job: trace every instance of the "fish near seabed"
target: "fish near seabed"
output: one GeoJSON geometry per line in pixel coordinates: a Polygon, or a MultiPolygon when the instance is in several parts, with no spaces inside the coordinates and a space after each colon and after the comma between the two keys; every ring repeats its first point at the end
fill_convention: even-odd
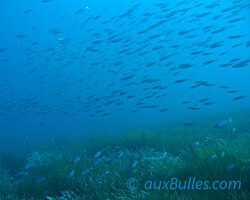
{"type": "Polygon", "coordinates": [[[81,160],[81,156],[78,156],[74,158],[72,162],[74,164],[81,160]]]}
{"type": "Polygon", "coordinates": [[[227,120],[221,121],[215,124],[215,128],[220,128],[225,126],[229,124],[230,123],[232,123],[232,119],[230,118],[227,120]]]}
{"type": "Polygon", "coordinates": [[[73,170],[69,172],[66,177],[66,180],[70,179],[74,174],[75,172],[75,170],[73,170]]]}

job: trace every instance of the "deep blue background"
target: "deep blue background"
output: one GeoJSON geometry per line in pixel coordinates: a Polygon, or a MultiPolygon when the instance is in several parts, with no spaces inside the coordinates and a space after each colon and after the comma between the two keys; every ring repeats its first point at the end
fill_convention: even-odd
{"type": "Polygon", "coordinates": [[[150,0],[144,1],[106,0],[102,1],[56,0],[47,3],[43,3],[38,0],[1,0],[0,5],[0,68],[0,146],[8,145],[29,144],[43,138],[51,139],[55,136],[90,134],[96,131],[108,131],[121,132],[134,127],[151,126],[179,121],[188,121],[196,116],[206,117],[217,114],[226,117],[230,117],[232,111],[242,108],[249,109],[250,81],[250,75],[249,64],[241,68],[219,67],[220,64],[228,63],[231,59],[238,58],[245,60],[249,59],[249,49],[246,45],[250,37],[249,4],[248,0],[236,1],[227,0],[209,2],[205,1],[188,1],[176,7],[179,2],[169,1],[169,11],[163,13],[155,4],[164,1],[156,1],[150,0]],[[139,109],[135,107],[137,100],[151,94],[155,85],[168,86],[159,93],[168,93],[166,97],[156,99],[152,98],[144,101],[150,105],[160,105],[155,109],[139,109]],[[172,67],[177,67],[183,63],[190,63],[193,68],[178,70],[181,72],[176,76],[164,65],[169,62],[173,62],[172,67]],[[137,34],[159,20],[168,20],[159,27],[144,34],[137,34]],[[195,89],[189,89],[198,80],[207,81],[216,85],[212,87],[199,87],[195,89]],[[118,54],[126,39],[130,39],[128,47],[132,53],[126,56],[118,54]],[[161,80],[160,82],[146,85],[140,83],[143,76],[161,80]],[[208,106],[200,105],[197,100],[207,97],[217,105],[208,106]],[[111,35],[105,29],[109,29],[122,41],[115,43],[111,43],[107,40],[111,35]],[[87,115],[99,110],[110,113],[107,117],[99,116],[91,118],[87,115]],[[140,5],[130,15],[118,20],[116,19],[136,4],[140,5]],[[169,12],[179,10],[184,8],[192,8],[186,12],[177,14],[173,17],[165,17],[169,12]],[[220,89],[221,85],[227,85],[240,92],[237,94],[228,94],[225,89],[220,89]],[[213,53],[209,56],[190,56],[190,51],[200,51],[213,53]],[[191,101],[190,105],[201,107],[198,111],[189,110],[186,105],[181,104],[185,100],[191,101]],[[124,103],[120,106],[103,104],[109,100],[116,100],[124,103]],[[177,52],[175,56],[161,62],[160,57],[177,52]],[[122,97],[112,92],[120,89],[129,93],[122,97]],[[213,43],[222,41],[222,46],[214,49],[208,47],[213,43]],[[245,18],[239,22],[231,24],[227,23],[231,18],[245,18]],[[87,104],[90,94],[101,99],[87,104]],[[133,79],[126,81],[119,80],[128,75],[136,75],[133,79]],[[184,78],[189,81],[179,84],[173,84],[175,80],[184,78]],[[208,10],[205,6],[217,2],[219,6],[208,10]],[[138,56],[137,48],[141,48],[147,53],[143,56],[138,56]],[[156,40],[149,40],[149,35],[162,34],[156,40]],[[100,51],[97,53],[85,51],[92,46],[100,51]],[[207,12],[212,12],[204,17],[198,19],[194,16],[207,12]],[[240,101],[233,101],[233,98],[242,95],[247,97],[240,101]],[[210,33],[225,26],[225,31],[215,34],[210,33]],[[244,35],[238,39],[227,39],[231,35],[244,35]],[[188,35],[177,34],[183,30],[192,30],[188,35]],[[237,7],[228,12],[220,11],[231,6],[237,7]],[[153,61],[158,63],[152,67],[146,67],[147,63],[153,61]],[[152,48],[159,45],[164,47],[158,51],[153,51],[152,48]],[[100,45],[92,45],[95,40],[104,40],[100,45]],[[203,28],[212,25],[212,31],[205,32],[203,28]],[[202,64],[208,60],[217,60],[209,65],[202,64]],[[135,99],[126,99],[127,95],[136,95],[135,99]],[[169,108],[169,112],[158,112],[162,108],[169,108]],[[50,29],[59,30],[59,34],[53,34],[50,29]],[[198,47],[196,42],[205,42],[203,46],[198,47]],[[85,108],[90,108],[90,113],[83,112],[85,108]],[[221,15],[218,20],[211,19],[217,15],[221,15]],[[32,9],[30,13],[24,14],[26,9],[32,9]],[[83,13],[75,14],[79,9],[83,9],[83,13]],[[121,66],[114,65],[118,61],[122,62],[121,66]],[[115,17],[111,22],[101,23],[115,17]],[[200,3],[205,4],[198,7],[193,6],[200,3]],[[64,38],[63,44],[57,39],[64,38]],[[100,64],[93,66],[93,61],[100,64]],[[142,15],[149,12],[153,15],[142,15]],[[236,44],[241,44],[237,47],[231,47],[236,44]],[[197,19],[193,22],[188,22],[192,19],[197,19]],[[24,38],[16,37],[21,34],[24,38]],[[87,5],[91,9],[84,9],[87,5]],[[151,89],[145,91],[146,86],[151,89]],[[137,109],[137,113],[130,112],[137,109]],[[117,111],[118,107],[124,110],[117,111]],[[88,17],[93,17],[87,22],[88,17]],[[128,83],[134,83],[128,87],[128,83]],[[101,34],[96,37],[95,33],[101,34]],[[96,16],[100,17],[94,20],[96,16]],[[183,18],[181,22],[177,21],[183,18]],[[186,37],[196,35],[195,37],[186,37]]]}

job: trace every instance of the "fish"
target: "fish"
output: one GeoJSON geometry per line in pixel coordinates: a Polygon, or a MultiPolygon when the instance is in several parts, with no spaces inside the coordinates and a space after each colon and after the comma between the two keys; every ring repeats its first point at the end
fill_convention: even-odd
{"type": "Polygon", "coordinates": [[[237,128],[233,127],[232,129],[232,133],[235,133],[237,130],[237,128]]]}
{"type": "Polygon", "coordinates": [[[103,151],[102,149],[101,151],[99,151],[94,155],[94,159],[96,159],[100,157],[102,155],[103,151]]]}
{"type": "Polygon", "coordinates": [[[24,14],[27,14],[31,12],[32,10],[33,9],[28,9],[24,11],[24,14]]]}
{"type": "Polygon", "coordinates": [[[195,141],[197,142],[194,142],[191,144],[189,146],[190,149],[195,149],[200,145],[200,141],[195,141]]]}
{"type": "Polygon", "coordinates": [[[103,159],[103,157],[102,156],[98,157],[98,158],[94,160],[93,165],[95,166],[99,164],[103,159]]]}
{"type": "Polygon", "coordinates": [[[205,102],[204,105],[215,105],[217,103],[215,102],[205,102]]]}
{"type": "Polygon", "coordinates": [[[16,38],[22,39],[26,38],[26,36],[22,34],[18,34],[17,33],[16,38]]]}
{"type": "Polygon", "coordinates": [[[25,171],[19,171],[13,174],[14,183],[15,182],[20,181],[21,180],[27,176],[28,176],[28,173],[25,171]]]}
{"type": "Polygon", "coordinates": [[[230,164],[226,167],[226,171],[229,172],[237,168],[239,166],[237,164],[233,163],[234,164],[230,164]]]}
{"type": "Polygon", "coordinates": [[[82,171],[81,172],[81,176],[84,176],[91,172],[93,169],[94,168],[89,168],[87,169],[86,169],[82,171]]]}
{"type": "Polygon", "coordinates": [[[229,38],[227,39],[238,39],[244,37],[243,35],[232,35],[227,37],[229,38]]]}
{"type": "Polygon", "coordinates": [[[74,168],[73,170],[69,172],[66,176],[66,180],[70,179],[74,174],[75,172],[74,168]]]}
{"type": "Polygon", "coordinates": [[[78,156],[74,158],[72,162],[74,164],[80,161],[81,160],[81,156],[78,156]]]}
{"type": "Polygon", "coordinates": [[[234,90],[229,90],[228,93],[238,93],[240,91],[234,90]]]}
{"type": "Polygon", "coordinates": [[[195,106],[189,106],[188,109],[193,110],[200,110],[200,108],[195,106]]]}
{"type": "Polygon", "coordinates": [[[36,178],[34,181],[35,184],[38,184],[43,182],[46,181],[46,177],[42,176],[43,177],[36,178]]]}
{"type": "Polygon", "coordinates": [[[187,63],[179,65],[179,68],[184,69],[191,68],[193,66],[191,64],[187,63]]]}
{"type": "MultiPolygon", "coordinates": [[[[49,126],[49,122],[44,123],[43,119],[55,113],[64,117],[68,117],[72,120],[81,115],[89,126],[94,126],[95,122],[110,120],[114,117],[128,113],[128,117],[138,117],[146,112],[151,113],[149,117],[160,114],[166,118],[171,117],[171,112],[184,112],[188,109],[194,111],[213,111],[223,105],[223,101],[215,101],[219,94],[224,95],[222,100],[231,103],[244,103],[247,99],[242,88],[233,89],[235,85],[219,85],[231,83],[228,75],[222,79],[215,76],[210,79],[210,73],[217,69],[219,73],[243,73],[248,69],[250,62],[249,55],[237,52],[249,52],[250,43],[247,32],[240,27],[247,23],[248,18],[244,15],[249,9],[249,3],[232,1],[230,7],[220,1],[208,2],[167,2],[153,3],[152,7],[140,2],[134,1],[126,5],[121,13],[109,12],[109,7],[100,8],[100,12],[90,13],[88,5],[73,6],[73,10],[58,17],[59,21],[48,26],[37,25],[31,21],[29,31],[25,29],[13,32],[16,37],[11,41],[6,33],[1,33],[0,61],[6,72],[6,76],[0,82],[1,94],[6,97],[0,100],[1,117],[8,119],[23,119],[30,116],[39,116],[43,118],[36,124],[40,130],[49,126]],[[15,77],[22,75],[28,73],[28,78],[23,77],[21,84],[24,90],[17,95],[14,91],[8,89],[15,77]],[[38,37],[33,37],[40,28],[45,35],[47,34],[53,40],[44,40],[38,37]],[[16,49],[22,53],[22,59],[15,60],[15,56],[9,47],[16,49]],[[17,70],[9,73],[10,66],[14,60],[17,65],[17,70]],[[40,98],[38,91],[44,92],[45,98],[40,98]],[[55,85],[48,81],[53,79],[56,74],[55,85]],[[200,74],[209,72],[209,76],[200,76],[200,74]],[[204,98],[200,96],[200,92],[207,94],[204,98]],[[63,25],[70,19],[67,28],[63,25]],[[28,87],[32,81],[32,92],[28,87]],[[54,92],[48,91],[48,84],[54,92]],[[68,66],[74,66],[70,72],[68,66]],[[217,89],[225,90],[217,93],[217,89]],[[218,19],[222,23],[215,23],[218,19]],[[22,66],[26,70],[21,70],[22,66]],[[199,80],[194,79],[199,76],[199,80]]],[[[28,12],[33,17],[39,17],[39,12],[33,15],[35,7],[29,7],[25,10],[21,9],[20,14],[26,19],[28,12]]],[[[47,0],[40,0],[39,6],[46,8],[54,5],[57,1],[47,0]],[[47,2],[54,2],[49,5],[40,4],[47,2]]],[[[96,163],[100,162],[103,152],[97,153],[94,157],[96,163]]],[[[72,163],[79,163],[81,156],[73,157],[72,163]]],[[[30,169],[28,165],[24,168],[30,169]]]]}
{"type": "Polygon", "coordinates": [[[226,120],[218,122],[215,124],[215,128],[221,128],[228,125],[230,123],[232,123],[232,119],[230,118],[227,120],[226,120]]]}
{"type": "Polygon", "coordinates": [[[129,177],[134,175],[134,173],[135,175],[138,170],[137,168],[128,167],[125,171],[126,175],[129,176],[129,177]]]}
{"type": "Polygon", "coordinates": [[[232,64],[232,68],[240,68],[245,67],[249,65],[249,61],[247,60],[243,61],[237,63],[233,65],[232,64]]]}
{"type": "Polygon", "coordinates": [[[206,161],[206,163],[209,163],[217,158],[216,154],[212,155],[212,156],[207,158],[206,161]]]}
{"type": "Polygon", "coordinates": [[[237,96],[239,97],[235,97],[233,100],[235,101],[240,100],[245,98],[245,96],[237,96]]]}
{"type": "Polygon", "coordinates": [[[76,12],[75,10],[75,14],[77,14],[77,15],[82,13],[84,10],[84,8],[82,8],[78,9],[76,12]]]}
{"type": "Polygon", "coordinates": [[[159,111],[161,112],[165,112],[169,110],[169,108],[163,108],[159,111]]]}
{"type": "Polygon", "coordinates": [[[208,98],[202,98],[204,99],[200,99],[199,102],[204,102],[210,99],[208,98]]]}
{"type": "Polygon", "coordinates": [[[178,79],[180,80],[175,80],[174,83],[182,83],[188,81],[188,79],[178,79]]]}
{"type": "Polygon", "coordinates": [[[208,65],[213,63],[217,61],[215,60],[210,60],[206,61],[202,64],[204,65],[208,65]]]}
{"type": "Polygon", "coordinates": [[[139,163],[139,159],[137,159],[133,161],[131,165],[131,168],[135,168],[138,164],[139,163]]]}
{"type": "Polygon", "coordinates": [[[240,18],[236,18],[229,20],[228,19],[228,23],[235,23],[240,21],[246,18],[242,17],[238,17],[240,18]]]}
{"type": "Polygon", "coordinates": [[[27,162],[23,168],[25,170],[27,170],[33,167],[34,167],[34,162],[28,162],[28,164],[27,162]]]}
{"type": "Polygon", "coordinates": [[[224,86],[220,86],[220,88],[225,89],[230,89],[232,87],[228,86],[222,85],[224,86]]]}
{"type": "Polygon", "coordinates": [[[115,158],[118,159],[120,159],[122,156],[123,158],[124,152],[122,151],[120,151],[116,156],[115,158]]]}

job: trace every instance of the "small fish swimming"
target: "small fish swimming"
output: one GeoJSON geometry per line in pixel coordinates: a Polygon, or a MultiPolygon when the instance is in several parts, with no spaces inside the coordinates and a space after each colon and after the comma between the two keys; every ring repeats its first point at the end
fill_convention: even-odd
{"type": "Polygon", "coordinates": [[[27,176],[28,176],[28,173],[24,171],[21,171],[13,174],[14,182],[16,182],[22,179],[27,176]]]}
{"type": "Polygon", "coordinates": [[[235,101],[240,100],[245,98],[245,96],[237,96],[239,97],[235,97],[233,100],[235,101]]]}
{"type": "Polygon", "coordinates": [[[93,168],[89,168],[87,169],[86,169],[81,172],[81,176],[84,176],[92,171],[93,168]]]}
{"type": "Polygon", "coordinates": [[[210,157],[206,159],[206,163],[209,163],[217,158],[216,154],[215,154],[210,157]]]}
{"type": "Polygon", "coordinates": [[[221,121],[215,124],[215,128],[220,128],[225,126],[229,124],[230,123],[232,123],[232,119],[230,118],[227,120],[221,121]]]}
{"type": "Polygon", "coordinates": [[[136,160],[134,160],[131,166],[131,168],[134,168],[138,165],[139,161],[137,158],[136,160]]]}
{"type": "Polygon", "coordinates": [[[80,161],[81,160],[81,156],[79,156],[75,157],[75,159],[71,162],[74,164],[80,161]]]}
{"type": "Polygon", "coordinates": [[[189,147],[192,149],[194,149],[200,145],[200,141],[195,141],[197,142],[192,143],[189,147]]]}
{"type": "Polygon", "coordinates": [[[105,157],[101,156],[96,159],[94,159],[93,164],[95,166],[99,164],[103,159],[105,157]]]}
{"type": "Polygon", "coordinates": [[[35,185],[36,184],[44,182],[46,179],[46,177],[42,176],[44,177],[40,177],[34,180],[35,185]]]}
{"type": "Polygon", "coordinates": [[[137,172],[137,168],[128,167],[125,171],[125,172],[127,176],[131,176],[135,174],[137,172]]]}
{"type": "Polygon", "coordinates": [[[226,169],[227,172],[234,170],[237,166],[237,164],[233,164],[235,163],[228,165],[226,169]]]}
{"type": "Polygon", "coordinates": [[[24,169],[25,170],[27,170],[33,167],[34,165],[34,163],[33,162],[29,162],[25,164],[24,169]]]}
{"type": "Polygon", "coordinates": [[[120,159],[124,154],[124,153],[125,152],[121,151],[116,155],[116,159],[120,159]]]}
{"type": "Polygon", "coordinates": [[[99,151],[95,154],[94,158],[96,159],[100,157],[103,151],[101,151],[103,150],[99,151]]]}
{"type": "Polygon", "coordinates": [[[238,129],[234,127],[233,129],[232,127],[232,133],[235,133],[237,130],[238,129]]]}
{"type": "Polygon", "coordinates": [[[74,174],[75,172],[74,168],[71,172],[68,172],[70,173],[66,176],[66,180],[70,179],[74,174]]]}

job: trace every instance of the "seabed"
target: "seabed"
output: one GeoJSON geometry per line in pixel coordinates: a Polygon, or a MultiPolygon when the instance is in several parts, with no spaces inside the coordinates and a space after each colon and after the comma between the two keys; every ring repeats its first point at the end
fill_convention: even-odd
{"type": "Polygon", "coordinates": [[[70,199],[91,199],[95,200],[112,199],[228,199],[249,199],[249,174],[250,164],[249,155],[250,127],[249,118],[240,118],[240,120],[220,129],[216,129],[211,122],[204,121],[193,126],[174,125],[170,126],[163,126],[156,128],[136,129],[120,134],[106,134],[99,133],[72,139],[64,138],[20,150],[6,150],[1,153],[1,168],[0,189],[1,199],[9,200],[20,199],[55,199],[59,200],[70,199]],[[221,189],[206,189],[194,188],[190,185],[194,178],[198,181],[224,181],[221,189]],[[164,184],[172,178],[176,178],[182,182],[180,188],[170,188],[164,184]],[[230,181],[241,181],[240,189],[238,185],[229,187],[230,181]],[[185,181],[188,182],[183,190],[185,181]],[[234,126],[238,128],[232,131],[234,126]],[[191,183],[187,184],[191,177],[191,183]],[[136,182],[128,182],[136,179],[136,182]]]}

